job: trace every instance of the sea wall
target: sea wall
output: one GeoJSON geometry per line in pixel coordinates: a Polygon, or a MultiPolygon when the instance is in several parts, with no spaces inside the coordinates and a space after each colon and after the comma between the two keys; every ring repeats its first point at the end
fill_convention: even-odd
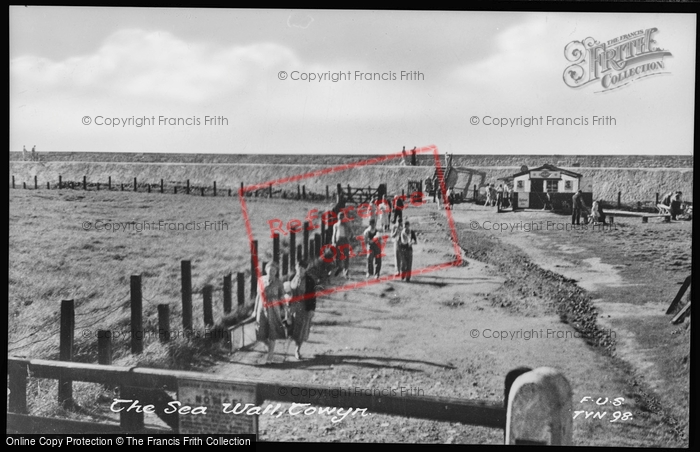
{"type": "MultiPolygon", "coordinates": [[[[328,185],[333,193],[337,183],[354,187],[374,187],[386,182],[389,193],[395,193],[408,188],[408,181],[419,180],[432,176],[434,168],[430,166],[420,166],[412,167],[389,165],[354,167],[341,167],[327,174],[329,165],[269,164],[224,164],[103,162],[54,161],[50,162],[26,162],[10,161],[10,180],[14,175],[16,186],[21,187],[24,181],[31,188],[37,175],[39,188],[45,188],[47,181],[54,185],[61,175],[63,181],[81,182],[84,175],[90,183],[100,182],[104,187],[111,176],[113,187],[123,183],[129,188],[135,176],[139,183],[160,184],[161,177],[167,186],[174,184],[183,184],[189,179],[192,186],[212,186],[215,180],[218,189],[223,190],[230,188],[237,191],[241,183],[248,185],[262,184],[298,176],[305,176],[280,187],[289,190],[296,190],[297,184],[304,185],[308,191],[324,194],[328,185]]],[[[672,190],[682,190],[685,200],[692,201],[693,183],[693,168],[628,168],[562,167],[583,175],[582,186],[591,188],[594,198],[616,203],[620,191],[622,204],[653,203],[657,192],[661,195],[672,190]]],[[[489,183],[498,183],[498,178],[510,176],[521,169],[517,166],[472,166],[456,168],[460,175],[455,188],[472,190],[475,184],[479,187],[489,183]]]]}

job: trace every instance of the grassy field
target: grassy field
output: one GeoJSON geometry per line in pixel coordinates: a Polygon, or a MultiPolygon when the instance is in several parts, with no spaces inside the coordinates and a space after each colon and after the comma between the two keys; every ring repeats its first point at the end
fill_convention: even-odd
{"type": "MultiPolygon", "coordinates": [[[[139,273],[142,277],[144,323],[147,328],[157,328],[157,304],[170,304],[171,326],[178,329],[181,324],[180,261],[190,259],[192,267],[193,313],[196,328],[203,332],[202,287],[212,284],[215,320],[223,317],[223,277],[233,272],[233,304],[237,303],[235,283],[237,272],[244,272],[246,280],[245,296],[250,305],[250,247],[238,198],[161,195],[142,193],[58,191],[33,192],[11,191],[10,204],[9,268],[9,351],[11,355],[56,359],[58,351],[58,319],[61,300],[74,299],[76,312],[75,361],[96,362],[97,329],[128,331],[130,316],[130,276],[139,273]]],[[[271,260],[272,246],[267,219],[281,218],[286,222],[293,217],[304,217],[309,209],[327,207],[323,204],[296,201],[292,210],[284,200],[263,201],[253,198],[248,201],[250,219],[259,247],[260,261],[271,260]]],[[[126,335],[114,336],[114,353],[117,360],[129,353],[129,340],[126,335]]],[[[146,337],[146,346],[158,338],[146,337]]]]}

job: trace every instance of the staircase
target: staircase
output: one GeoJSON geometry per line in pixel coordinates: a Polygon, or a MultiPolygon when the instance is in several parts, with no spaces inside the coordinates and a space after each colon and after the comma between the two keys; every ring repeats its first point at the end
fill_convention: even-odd
{"type": "Polygon", "coordinates": [[[441,166],[436,168],[434,175],[437,179],[437,186],[433,187],[437,190],[441,189],[440,185],[440,181],[444,180],[446,190],[447,188],[453,188],[457,180],[458,176],[454,168],[450,167],[446,169],[441,166]]]}

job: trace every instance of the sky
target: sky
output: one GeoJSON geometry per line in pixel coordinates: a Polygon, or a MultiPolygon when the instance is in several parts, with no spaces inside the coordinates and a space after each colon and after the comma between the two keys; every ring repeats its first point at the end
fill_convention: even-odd
{"type": "Polygon", "coordinates": [[[266,10],[161,8],[25,7],[10,7],[10,150],[69,151],[281,154],[391,154],[406,148],[436,145],[441,153],[467,154],[693,154],[696,47],[696,15],[671,13],[584,13],[562,12],[266,10]],[[627,34],[656,27],[655,46],[666,51],[663,69],[648,70],[652,75],[604,92],[600,82],[573,88],[564,83],[564,70],[573,64],[564,54],[568,44],[590,38],[604,43],[627,34]]]}

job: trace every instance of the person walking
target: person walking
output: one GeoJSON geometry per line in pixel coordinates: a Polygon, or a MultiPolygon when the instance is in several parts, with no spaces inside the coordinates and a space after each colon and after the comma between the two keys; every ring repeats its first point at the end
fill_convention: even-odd
{"type": "Polygon", "coordinates": [[[391,207],[386,199],[386,195],[382,195],[382,197],[377,206],[378,215],[379,219],[379,224],[383,232],[387,232],[390,230],[391,218],[391,207]]]}
{"type": "Polygon", "coordinates": [[[413,250],[412,245],[417,243],[415,232],[410,229],[410,222],[406,221],[399,235],[399,242],[401,258],[401,279],[410,282],[411,276],[413,256],[413,250]]]}
{"type": "Polygon", "coordinates": [[[497,212],[499,212],[500,213],[503,207],[503,185],[499,184],[498,188],[496,190],[496,202],[497,212]]]}
{"type": "Polygon", "coordinates": [[[582,212],[585,207],[582,197],[582,190],[579,189],[572,197],[572,225],[580,225],[580,219],[582,212]]]}
{"type": "Polygon", "coordinates": [[[284,303],[279,302],[284,299],[284,288],[283,284],[278,277],[278,264],[271,262],[266,265],[266,274],[261,277],[263,287],[256,297],[254,309],[254,314],[256,321],[256,337],[258,341],[266,342],[268,349],[266,364],[270,364],[273,360],[275,345],[277,340],[281,340],[287,338],[287,333],[284,320],[288,318],[287,313],[288,306],[284,303]]]}
{"type": "Polygon", "coordinates": [[[402,225],[400,220],[397,224],[392,224],[391,236],[394,247],[394,253],[395,275],[401,275],[402,261],[402,257],[400,243],[400,236],[402,229],[402,225]]]}
{"type": "Polygon", "coordinates": [[[349,225],[342,220],[346,217],[343,211],[338,214],[338,219],[333,227],[332,244],[336,250],[336,269],[335,276],[339,276],[338,275],[342,269],[345,279],[349,279],[349,271],[350,247],[349,240],[352,234],[349,225]]]}
{"type": "Polygon", "coordinates": [[[378,243],[379,238],[378,235],[378,231],[376,228],[376,224],[374,219],[370,219],[369,227],[363,232],[364,241],[367,247],[367,271],[366,278],[374,277],[379,279],[380,272],[382,263],[381,258],[381,248],[378,243]]]}
{"type": "Polygon", "coordinates": [[[393,215],[392,224],[399,222],[402,222],[402,215],[404,207],[404,202],[402,197],[397,194],[394,196],[392,209],[393,215]]]}
{"type": "Polygon", "coordinates": [[[303,259],[296,262],[295,275],[290,284],[293,297],[306,297],[301,300],[291,303],[290,310],[292,329],[289,340],[293,340],[296,346],[295,351],[295,356],[297,360],[303,360],[300,351],[302,344],[308,340],[312,320],[315,314],[316,304],[315,290],[316,282],[312,276],[307,273],[307,263],[303,259]]]}

